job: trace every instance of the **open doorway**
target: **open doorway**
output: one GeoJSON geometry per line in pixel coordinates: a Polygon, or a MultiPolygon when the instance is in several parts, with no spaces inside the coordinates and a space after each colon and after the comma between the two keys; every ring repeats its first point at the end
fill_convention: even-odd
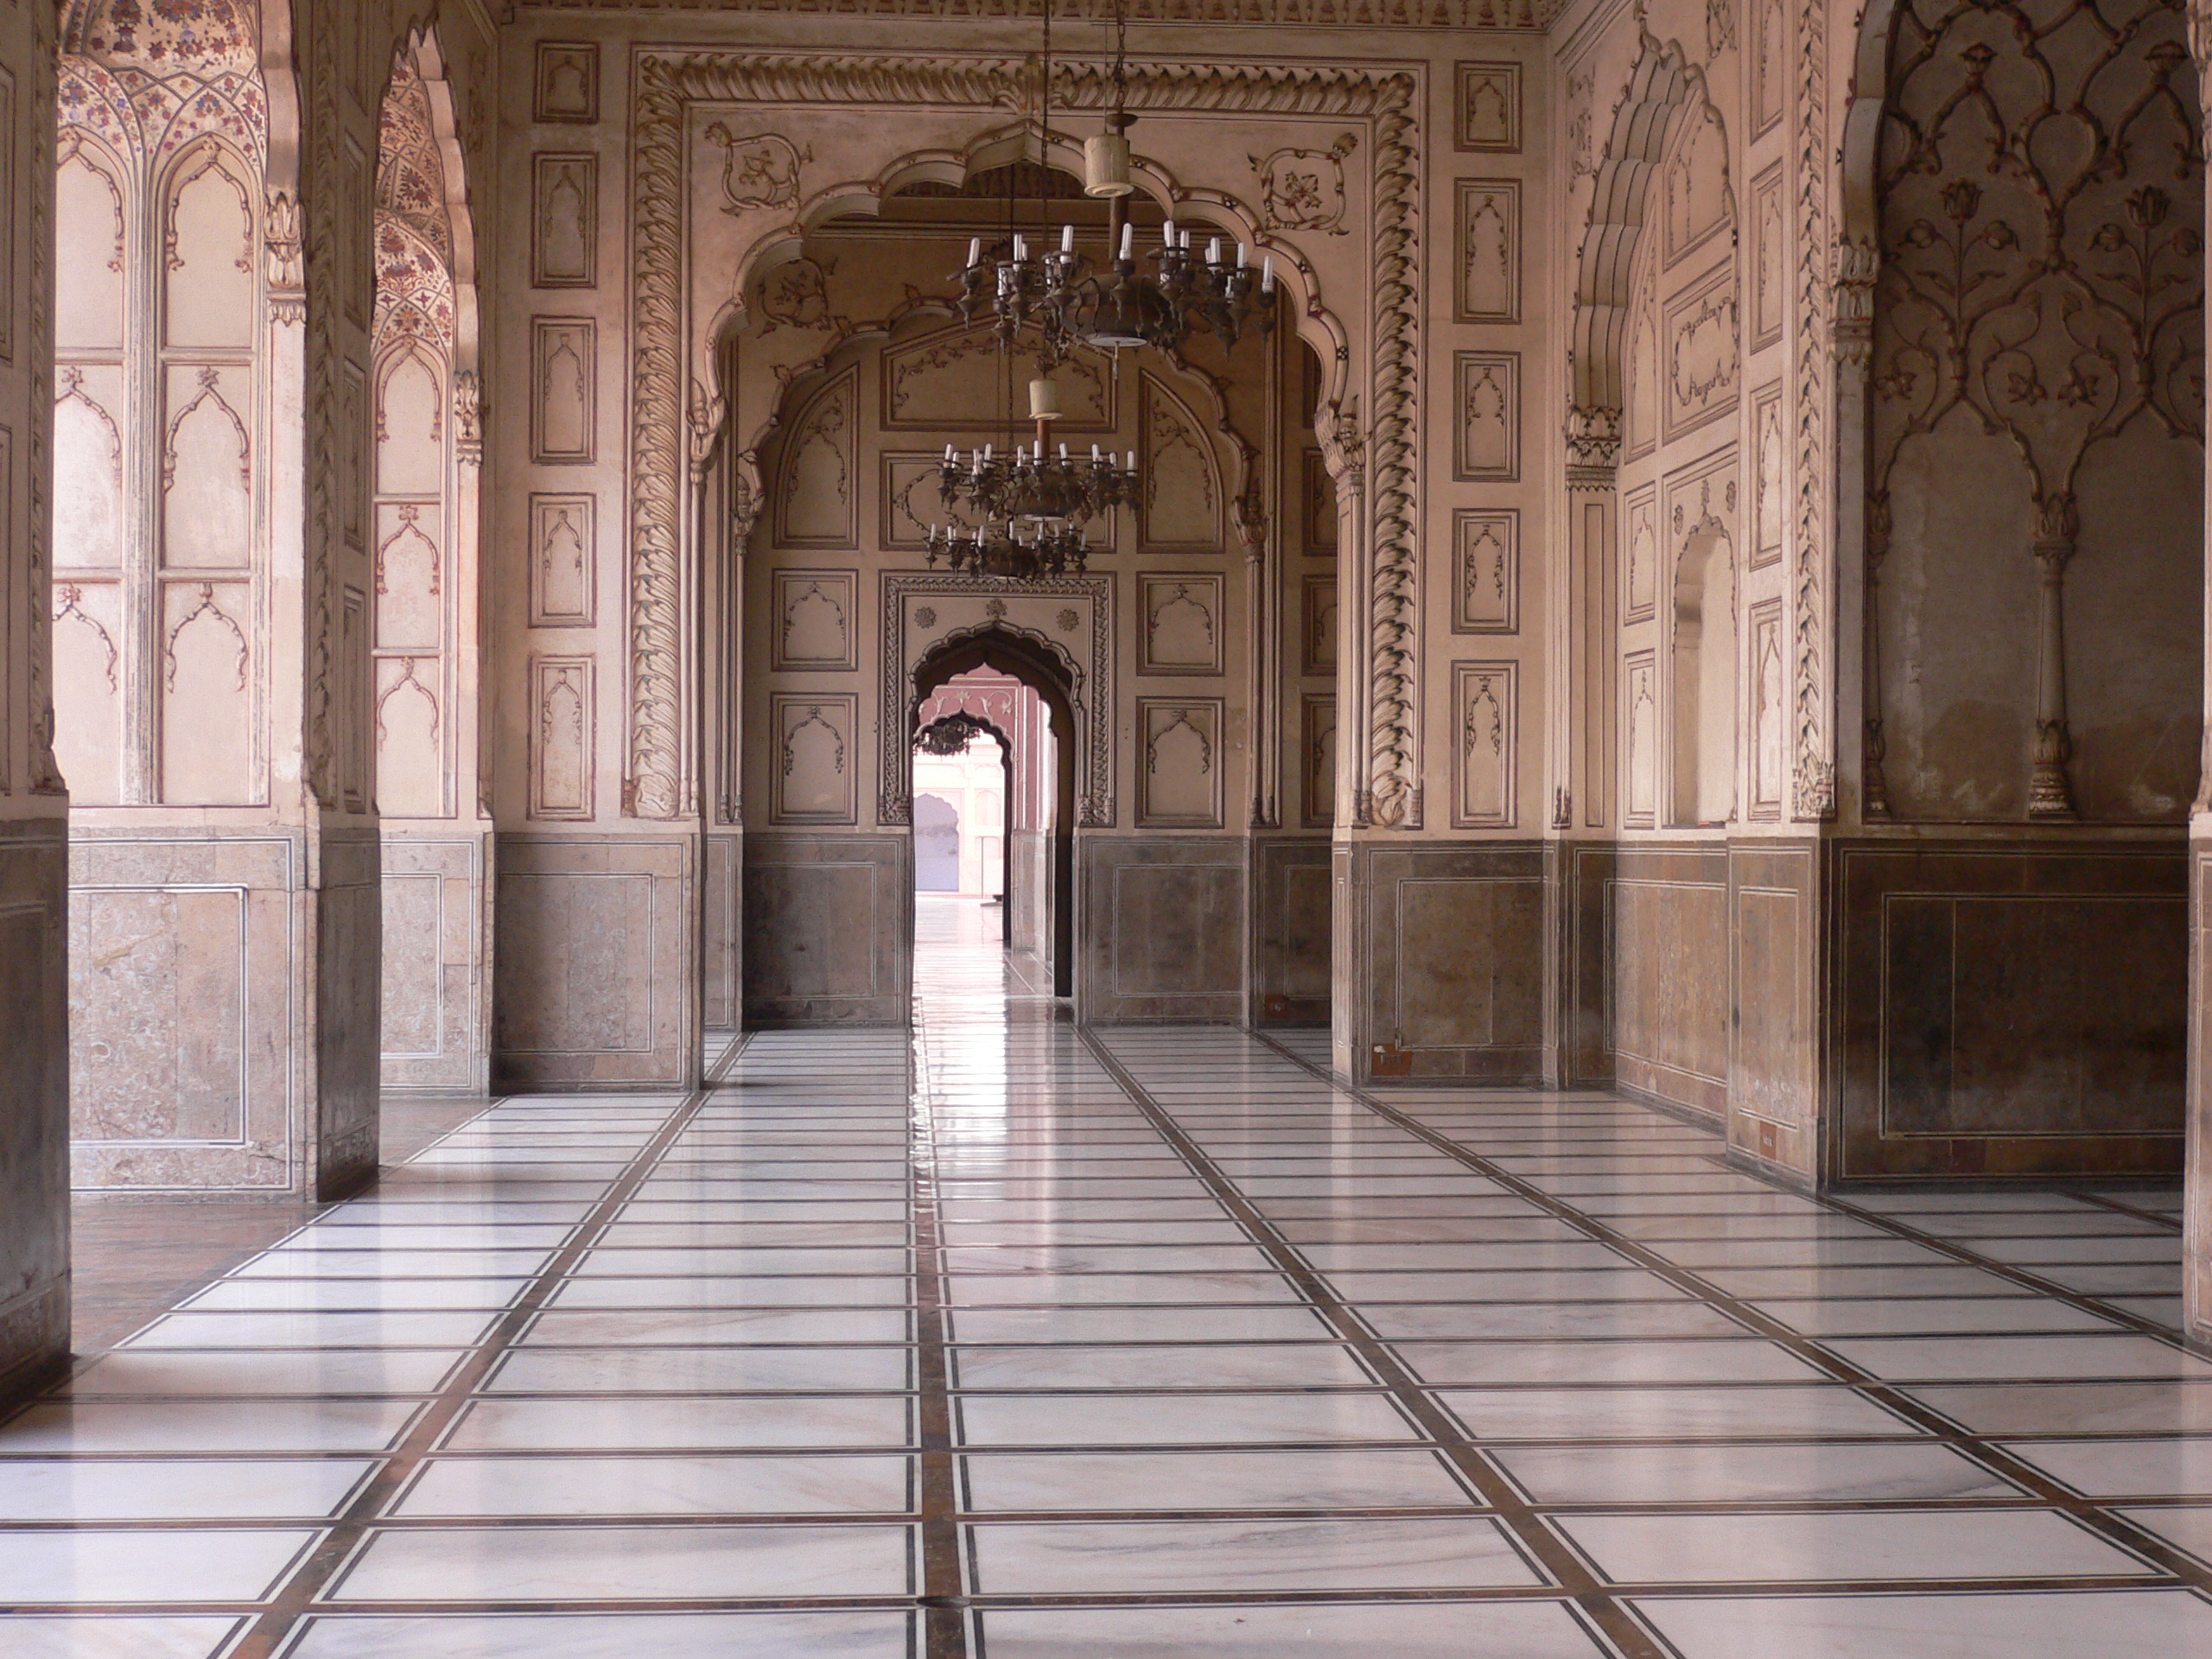
{"type": "Polygon", "coordinates": [[[927,931],[925,916],[959,909],[965,918],[956,931],[983,948],[994,941],[1005,957],[1009,983],[1060,998],[1073,995],[1074,721],[1068,690],[1058,670],[1012,632],[994,629],[932,652],[917,668],[912,785],[917,938],[927,931]]]}

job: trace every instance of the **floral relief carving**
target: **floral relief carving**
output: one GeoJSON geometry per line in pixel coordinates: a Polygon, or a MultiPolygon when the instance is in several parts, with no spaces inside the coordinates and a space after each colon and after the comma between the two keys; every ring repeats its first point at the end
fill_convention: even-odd
{"type": "Polygon", "coordinates": [[[789,206],[798,200],[802,165],[813,160],[810,144],[803,150],[779,134],[770,132],[742,137],[734,135],[727,124],[718,121],[708,125],[703,135],[707,142],[725,150],[722,180],[726,213],[733,213],[789,206]]]}
{"type": "Polygon", "coordinates": [[[250,488],[251,480],[251,442],[243,421],[221,394],[219,370],[203,366],[197,374],[198,392],[168,423],[162,450],[162,486],[165,493],[175,487],[178,466],[178,435],[187,423],[204,405],[210,405],[227,423],[236,439],[240,486],[250,488]]]}
{"type": "Polygon", "coordinates": [[[54,592],[56,603],[51,619],[57,626],[64,619],[73,618],[92,632],[105,653],[105,672],[110,692],[118,690],[118,649],[108,629],[83,607],[84,593],[81,585],[64,582],[55,584],[54,592]]]}
{"type": "Polygon", "coordinates": [[[1357,148],[1357,135],[1346,132],[1325,151],[1287,146],[1264,156],[1247,156],[1259,183],[1263,230],[1312,230],[1340,236],[1351,233],[1344,220],[1347,206],[1344,162],[1357,148]]]}
{"type": "Polygon", "coordinates": [[[386,707],[404,689],[420,697],[429,710],[428,736],[435,743],[440,729],[441,713],[436,693],[416,676],[417,664],[427,660],[435,665],[436,659],[408,655],[383,659],[399,663],[400,672],[378,696],[375,709],[375,733],[378,747],[381,751],[390,740],[385,714],[386,707]]]}

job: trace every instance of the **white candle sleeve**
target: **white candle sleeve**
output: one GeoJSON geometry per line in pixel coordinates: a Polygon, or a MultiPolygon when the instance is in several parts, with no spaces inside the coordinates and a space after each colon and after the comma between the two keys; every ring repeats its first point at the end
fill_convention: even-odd
{"type": "Polygon", "coordinates": [[[1074,247],[1075,227],[1071,222],[1063,226],[1061,243],[1061,251],[1063,254],[1072,254],[1074,247]]]}
{"type": "Polygon", "coordinates": [[[1129,223],[1123,223],[1119,253],[1119,258],[1126,262],[1133,257],[1133,242],[1134,225],[1129,223]]]}
{"type": "Polygon", "coordinates": [[[976,267],[981,262],[982,240],[978,238],[971,238],[967,261],[969,268],[976,267]]]}

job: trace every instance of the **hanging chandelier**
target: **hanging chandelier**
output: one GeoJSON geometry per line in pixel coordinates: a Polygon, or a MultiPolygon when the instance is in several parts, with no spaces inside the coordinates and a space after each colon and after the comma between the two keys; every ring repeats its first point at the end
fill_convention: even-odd
{"type": "Polygon", "coordinates": [[[940,468],[939,493],[945,508],[983,521],[979,530],[959,524],[931,528],[927,543],[931,569],[943,556],[955,573],[1028,580],[1084,573],[1089,551],[1088,521],[1138,499],[1135,452],[1128,452],[1126,466],[1093,443],[1088,462],[1071,456],[1065,442],[1049,455],[1047,429],[1058,415],[1056,387],[1047,378],[1031,382],[1030,392],[1038,435],[1034,447],[1017,445],[1010,460],[988,443],[962,461],[954,445],[947,444],[940,468]]]}
{"type": "MultiPolygon", "coordinates": [[[[957,303],[964,321],[973,325],[988,305],[995,337],[1007,348],[1029,327],[1037,328],[1039,366],[1047,374],[1079,346],[1112,352],[1148,345],[1169,354],[1178,353],[1194,333],[1211,333],[1230,348],[1251,328],[1267,335],[1275,324],[1276,292],[1272,255],[1264,256],[1255,271],[1246,244],[1236,243],[1232,262],[1220,236],[1211,237],[1198,253],[1190,230],[1166,220],[1159,246],[1144,251],[1152,271],[1141,270],[1134,224],[1127,217],[1127,200],[1133,193],[1128,130],[1135,122],[1126,108],[1126,20],[1122,0],[1116,0],[1115,104],[1102,134],[1085,141],[1085,194],[1109,200],[1108,260],[1102,267],[1077,248],[1073,224],[1062,226],[1057,246],[1033,254],[1025,234],[987,251],[979,237],[971,240],[957,303]]],[[[1044,73],[1040,104],[1041,148],[1049,152],[1050,0],[1046,1],[1044,23],[1044,73]]]]}

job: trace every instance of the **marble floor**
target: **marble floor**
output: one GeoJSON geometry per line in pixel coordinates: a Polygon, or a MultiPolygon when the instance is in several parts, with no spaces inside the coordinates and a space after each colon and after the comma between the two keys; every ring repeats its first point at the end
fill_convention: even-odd
{"type": "Polygon", "coordinates": [[[1185,1028],[1082,1031],[1009,980],[972,904],[923,902],[914,1032],[764,1033],[715,1045],[709,1089],[692,1096],[518,1096],[474,1118],[81,1366],[68,1385],[0,1425],[0,1652],[14,1659],[1559,1659],[1605,1654],[1694,1659],[2107,1659],[2212,1655],[2212,1372],[2177,1343],[2177,1199],[2171,1189],[1888,1193],[1817,1202],[1728,1170],[1707,1131],[1603,1095],[1332,1087],[1320,1036],[1185,1028]]]}

